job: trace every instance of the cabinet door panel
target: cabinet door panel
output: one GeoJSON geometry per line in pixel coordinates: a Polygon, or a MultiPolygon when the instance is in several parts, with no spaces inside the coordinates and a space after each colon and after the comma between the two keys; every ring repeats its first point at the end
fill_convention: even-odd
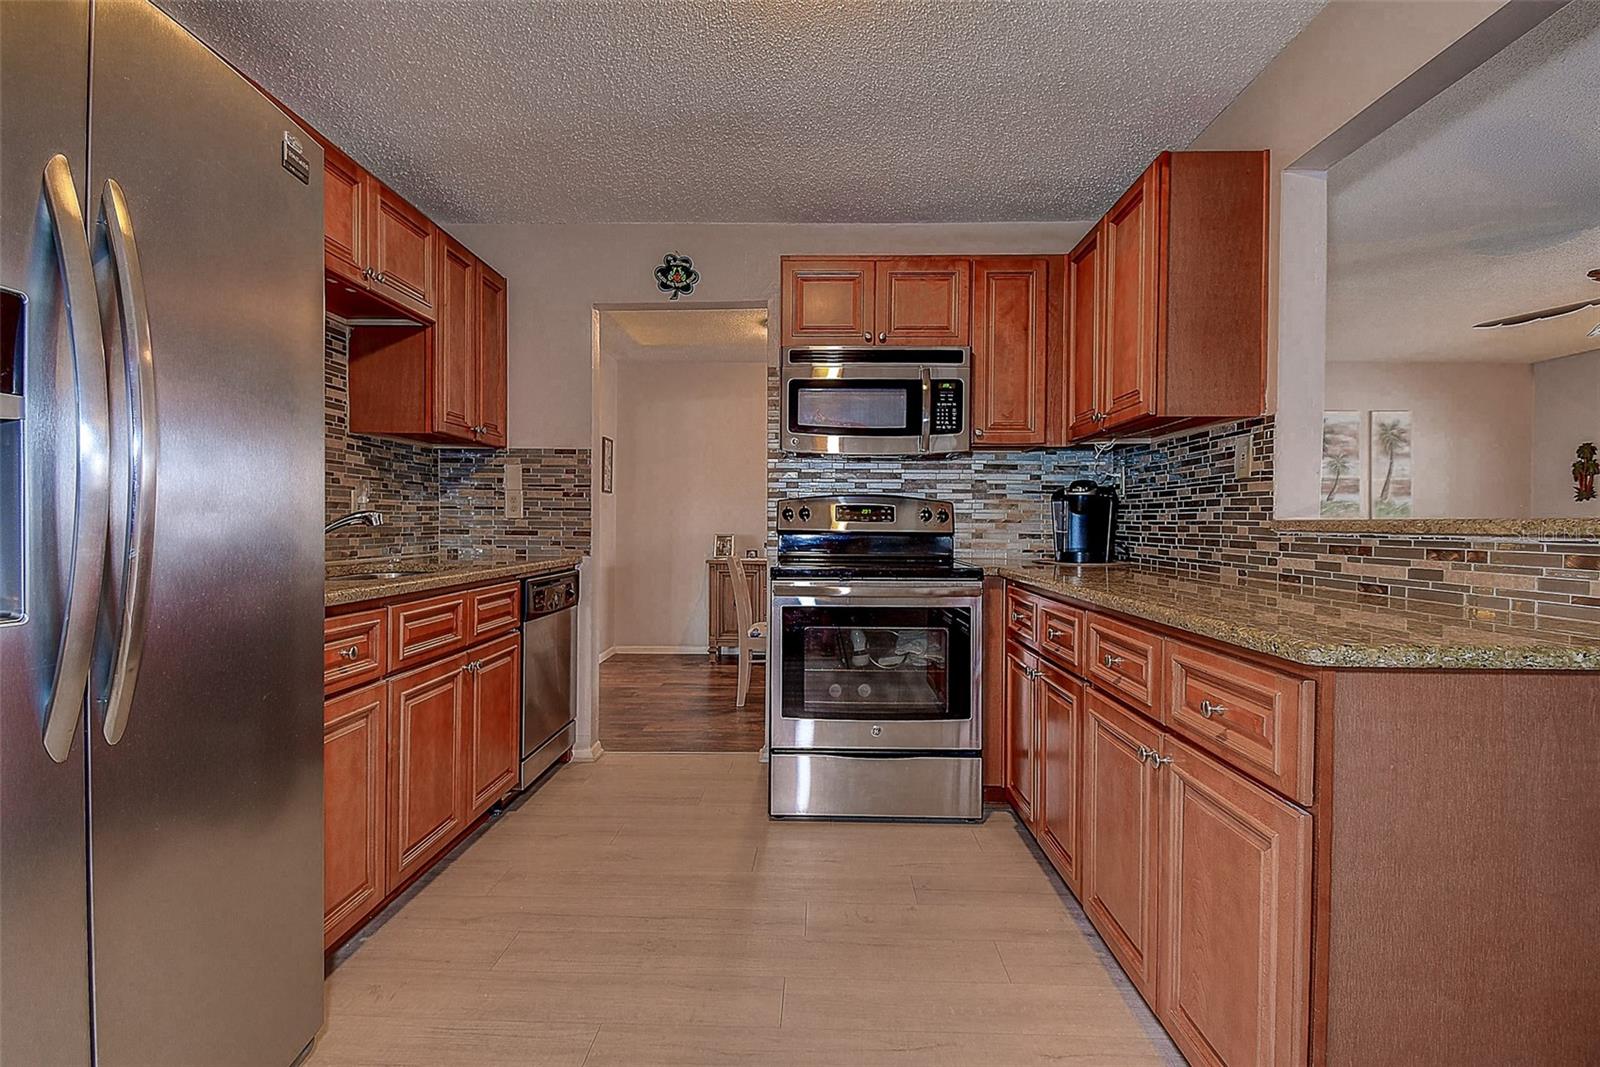
{"type": "Polygon", "coordinates": [[[324,706],[324,943],[326,948],[362,922],[386,896],[386,857],[387,687],[381,683],[331,699],[324,706]]]}
{"type": "Polygon", "coordinates": [[[874,262],[871,258],[828,259],[783,260],[783,318],[782,341],[783,345],[860,345],[871,341],[874,262]]]}
{"type": "Polygon", "coordinates": [[[388,626],[390,645],[389,664],[391,670],[411,666],[467,645],[472,624],[469,593],[463,591],[396,604],[389,608],[388,626]]]}
{"type": "Polygon", "coordinates": [[[1040,445],[1046,442],[1046,357],[1047,259],[1041,258],[996,257],[973,260],[973,318],[972,357],[974,438],[986,445],[1040,445]]]}
{"type": "Polygon", "coordinates": [[[1036,658],[1016,645],[1008,645],[1005,658],[1007,743],[1007,786],[1020,816],[1030,827],[1036,820],[1035,804],[1038,772],[1037,727],[1033,674],[1036,658]]]}
{"type": "Polygon", "coordinates": [[[436,244],[439,233],[429,219],[387,187],[374,180],[372,184],[372,230],[370,264],[374,268],[373,289],[431,321],[435,312],[436,244]]]}
{"type": "Polygon", "coordinates": [[[386,890],[393,891],[409,876],[426,866],[466,825],[464,802],[466,793],[462,772],[463,735],[468,705],[466,656],[458,656],[389,680],[389,731],[388,878],[386,890]]]}
{"type": "Polygon", "coordinates": [[[324,618],[324,690],[329,694],[367,684],[382,677],[386,670],[386,613],[382,608],[324,618]]]}
{"type": "Polygon", "coordinates": [[[324,145],[324,226],[326,270],[355,285],[366,286],[363,270],[367,263],[368,221],[367,189],[370,180],[363,170],[346,155],[329,145],[324,145]]]}
{"type": "Polygon", "coordinates": [[[1099,432],[1100,377],[1103,357],[1103,336],[1104,278],[1102,248],[1103,226],[1097,224],[1070,255],[1067,260],[1065,306],[1068,320],[1064,348],[1067,367],[1067,414],[1069,439],[1077,439],[1099,432]]]}
{"type": "Polygon", "coordinates": [[[1106,277],[1103,344],[1099,388],[1099,407],[1106,417],[1102,428],[1113,428],[1155,415],[1158,398],[1157,379],[1160,262],[1162,229],[1160,195],[1163,164],[1159,159],[1113,208],[1101,224],[1106,277]]]}
{"type": "Polygon", "coordinates": [[[479,443],[503,448],[507,442],[507,304],[505,278],[479,262],[477,275],[478,293],[476,307],[477,313],[476,376],[478,392],[476,414],[477,423],[481,426],[479,443]]]}
{"type": "Polygon", "coordinates": [[[1043,673],[1035,690],[1038,707],[1041,761],[1038,803],[1038,837],[1041,847],[1068,885],[1076,892],[1078,888],[1080,750],[1082,691],[1081,684],[1070,676],[1041,663],[1043,673]]]}
{"type": "Polygon", "coordinates": [[[435,433],[455,435],[465,441],[475,441],[478,392],[476,347],[478,323],[476,262],[470,251],[453,239],[446,237],[441,242],[439,261],[439,299],[434,330],[433,419],[435,433]]]}
{"type": "Polygon", "coordinates": [[[1159,712],[1162,694],[1157,676],[1161,668],[1162,639],[1136,626],[1098,614],[1090,614],[1087,619],[1085,645],[1086,677],[1135,707],[1159,712]]]}
{"type": "Polygon", "coordinates": [[[471,711],[466,753],[466,777],[468,784],[467,819],[475,818],[506,793],[516,781],[520,752],[519,735],[521,676],[520,634],[513,634],[467,653],[473,666],[471,711]]]}
{"type": "Polygon", "coordinates": [[[1172,759],[1164,803],[1163,848],[1161,1016],[1165,1025],[1191,1063],[1283,1065],[1306,1062],[1309,970],[1311,815],[1272,795],[1178,741],[1168,738],[1166,752],[1172,759]]]}
{"type": "Polygon", "coordinates": [[[903,345],[966,345],[970,343],[971,261],[967,259],[936,257],[908,257],[877,259],[874,298],[877,338],[880,343],[903,345]]]}
{"type": "Polygon", "coordinates": [[[1158,750],[1161,742],[1157,730],[1096,692],[1085,692],[1085,709],[1080,858],[1080,902],[1131,980],[1150,1003],[1155,1003],[1157,967],[1157,782],[1155,769],[1140,755],[1140,748],[1158,750]]]}

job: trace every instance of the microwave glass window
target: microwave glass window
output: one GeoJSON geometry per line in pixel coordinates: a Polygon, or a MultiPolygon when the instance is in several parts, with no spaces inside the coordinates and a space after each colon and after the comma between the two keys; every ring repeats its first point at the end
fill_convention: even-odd
{"type": "Polygon", "coordinates": [[[920,385],[895,382],[881,384],[816,384],[795,382],[791,401],[791,428],[800,432],[821,434],[866,433],[904,434],[917,432],[920,427],[920,385]]]}

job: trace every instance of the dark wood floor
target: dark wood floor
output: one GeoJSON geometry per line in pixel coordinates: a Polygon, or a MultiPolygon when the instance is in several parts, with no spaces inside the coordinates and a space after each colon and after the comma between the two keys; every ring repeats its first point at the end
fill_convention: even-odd
{"type": "Polygon", "coordinates": [[[729,657],[713,664],[703,655],[618,655],[601,664],[600,672],[600,739],[603,749],[625,751],[688,752],[758,752],[763,741],[764,671],[759,663],[754,667],[746,707],[736,709],[737,663],[729,657]]]}

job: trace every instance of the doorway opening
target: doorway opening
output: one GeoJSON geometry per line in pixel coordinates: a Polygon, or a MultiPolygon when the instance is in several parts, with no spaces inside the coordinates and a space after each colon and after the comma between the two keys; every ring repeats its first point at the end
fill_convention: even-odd
{"type": "Polygon", "coordinates": [[[594,488],[595,634],[600,657],[597,705],[600,747],[615,751],[760,751],[764,737],[764,672],[750,648],[746,698],[739,704],[740,636],[764,616],[768,381],[771,362],[768,305],[597,307],[594,374],[596,475],[594,488]]]}

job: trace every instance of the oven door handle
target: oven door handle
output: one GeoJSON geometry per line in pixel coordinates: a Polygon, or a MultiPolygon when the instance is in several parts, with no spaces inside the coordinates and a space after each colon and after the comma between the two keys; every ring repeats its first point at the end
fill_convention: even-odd
{"type": "Polygon", "coordinates": [[[931,448],[932,410],[931,369],[925,365],[920,371],[921,389],[921,426],[919,442],[919,452],[926,455],[931,448]]]}
{"type": "Polygon", "coordinates": [[[977,601],[981,599],[982,587],[980,583],[963,586],[941,585],[917,585],[898,582],[884,582],[867,579],[859,582],[783,581],[772,583],[771,596],[776,601],[791,601],[802,598],[808,601],[853,602],[888,599],[955,601],[977,601]]]}

